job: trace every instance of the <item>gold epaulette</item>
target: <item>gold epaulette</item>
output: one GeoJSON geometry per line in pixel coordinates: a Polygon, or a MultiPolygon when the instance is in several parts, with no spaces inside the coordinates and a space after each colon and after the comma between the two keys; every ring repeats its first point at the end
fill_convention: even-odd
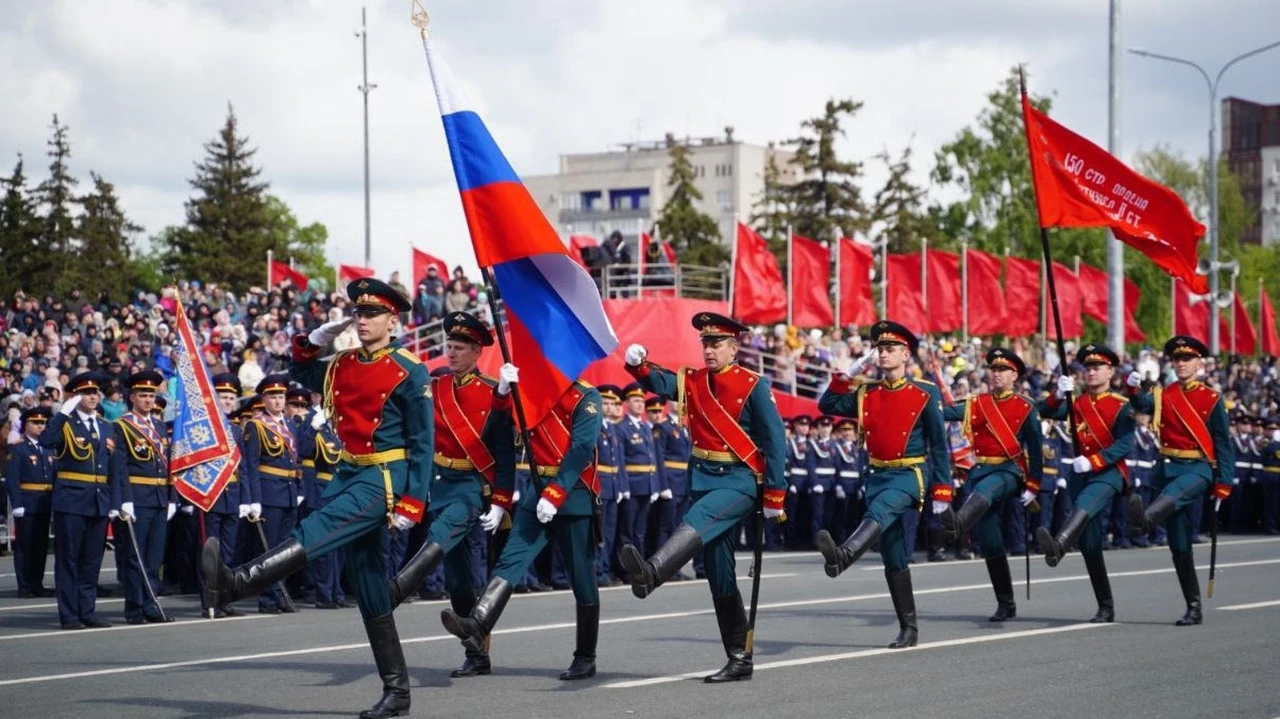
{"type": "Polygon", "coordinates": [[[593,385],[580,378],[574,381],[579,386],[584,389],[592,389],[593,385]]]}
{"type": "Polygon", "coordinates": [[[408,361],[412,364],[421,364],[421,359],[412,352],[405,348],[397,348],[395,354],[400,357],[408,361]]]}

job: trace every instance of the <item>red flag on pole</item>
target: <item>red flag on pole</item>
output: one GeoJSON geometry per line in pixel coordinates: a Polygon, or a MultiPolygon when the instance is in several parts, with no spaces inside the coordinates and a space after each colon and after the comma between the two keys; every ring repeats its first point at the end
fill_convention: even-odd
{"type": "Polygon", "coordinates": [[[1125,315],[1124,342],[1129,343],[1140,343],[1146,340],[1146,334],[1137,323],[1135,315],[1141,296],[1141,291],[1137,284],[1130,279],[1126,277],[1124,281],[1125,309],[1125,315]]]}
{"type": "Polygon", "coordinates": [[[795,234],[792,238],[792,261],[794,265],[791,273],[793,300],[793,324],[799,328],[830,327],[835,323],[830,297],[830,251],[818,241],[795,234]]]}
{"type": "Polygon", "coordinates": [[[1280,355],[1280,336],[1277,332],[1276,315],[1268,295],[1260,285],[1259,292],[1260,309],[1261,353],[1268,356],[1275,356],[1280,355]]]}
{"type": "Polygon", "coordinates": [[[1187,282],[1193,291],[1204,292],[1208,289],[1207,278],[1196,274],[1196,246],[1206,231],[1175,192],[1142,176],[1093,143],[1060,125],[1033,107],[1024,91],[1022,105],[1041,227],[1107,227],[1122,241],[1145,255],[1170,275],[1187,282]]]}
{"type": "Polygon", "coordinates": [[[1040,317],[1041,266],[1039,262],[1020,258],[1007,257],[1005,292],[1005,304],[1010,310],[1002,333],[1009,337],[1027,337],[1036,334],[1039,329],[1040,317]]]}
{"type": "Polygon", "coordinates": [[[1175,279],[1174,284],[1174,334],[1186,335],[1207,343],[1209,331],[1209,308],[1207,303],[1210,296],[1206,294],[1194,293],[1190,291],[1186,283],[1175,279]]]}
{"type": "MultiPolygon", "coordinates": [[[[1058,298],[1058,306],[1064,338],[1077,338],[1083,335],[1082,300],[1079,277],[1070,269],[1055,260],[1053,266],[1058,298]]],[[[1051,321],[1045,336],[1055,340],[1057,334],[1051,321]]]]}
{"type": "MultiPolygon", "coordinates": [[[[980,336],[1000,334],[1006,334],[1007,314],[1005,298],[1001,291],[1000,277],[1001,273],[1001,261],[999,257],[971,249],[967,249],[966,286],[967,290],[968,330],[970,334],[980,336]]],[[[929,296],[932,305],[932,288],[929,296]]]]}
{"type": "Polygon", "coordinates": [[[1107,271],[1082,263],[1078,267],[1079,286],[1082,304],[1082,313],[1102,323],[1108,323],[1109,298],[1108,277],[1107,271]]]}
{"type": "Polygon", "coordinates": [[[586,264],[583,254],[584,248],[598,247],[599,243],[597,239],[588,235],[570,235],[570,246],[571,254],[577,262],[585,268],[586,264]]]}
{"type": "Polygon", "coordinates": [[[1250,355],[1256,353],[1258,336],[1252,320],[1239,293],[1234,294],[1234,333],[1225,313],[1220,315],[1220,338],[1228,338],[1224,344],[1232,353],[1242,355],[1250,355]]]}
{"type": "Polygon", "coordinates": [[[421,283],[428,273],[428,268],[435,267],[440,280],[447,283],[449,279],[448,267],[444,261],[434,256],[416,248],[412,248],[414,287],[421,283]]]}
{"type": "Polygon", "coordinates": [[[763,237],[742,223],[738,223],[735,249],[732,312],[739,321],[750,324],[763,324],[785,320],[787,312],[787,300],[785,286],[775,258],[763,237]]]}
{"type": "Polygon", "coordinates": [[[916,333],[924,333],[926,312],[923,302],[923,294],[921,280],[921,253],[907,253],[905,254],[888,254],[886,265],[886,277],[888,296],[886,318],[900,323],[916,333]]]}
{"type": "Polygon", "coordinates": [[[860,244],[850,238],[840,238],[838,245],[839,258],[838,299],[840,303],[840,315],[842,323],[866,327],[876,322],[876,313],[872,295],[871,276],[873,257],[870,247],[860,244]]]}
{"type": "Polygon", "coordinates": [[[344,287],[351,282],[363,278],[372,277],[377,273],[371,268],[343,264],[339,265],[338,274],[339,284],[344,287]]]}
{"type": "Polygon", "coordinates": [[[963,322],[963,304],[961,294],[960,258],[957,254],[935,250],[926,250],[928,267],[927,272],[927,320],[925,324],[928,332],[951,332],[960,330],[963,322]]]}
{"type": "Polygon", "coordinates": [[[270,260],[270,272],[269,283],[272,288],[283,282],[288,281],[297,289],[301,291],[306,290],[310,279],[304,274],[292,267],[287,263],[274,260],[270,260]]]}

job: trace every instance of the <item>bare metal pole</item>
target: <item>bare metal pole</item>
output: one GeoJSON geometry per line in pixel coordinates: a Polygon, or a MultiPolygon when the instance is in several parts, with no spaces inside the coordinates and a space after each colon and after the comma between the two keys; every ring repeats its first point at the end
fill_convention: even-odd
{"type": "Polygon", "coordinates": [[[361,29],[355,33],[356,37],[360,38],[362,46],[362,84],[356,88],[363,95],[363,148],[364,170],[364,267],[371,267],[371,230],[370,185],[369,132],[369,118],[368,95],[377,85],[368,83],[366,8],[362,7],[361,16],[361,29]]]}
{"type": "MultiPolygon", "coordinates": [[[[1108,229],[1107,247],[1108,291],[1108,319],[1107,338],[1109,346],[1123,354],[1125,305],[1124,290],[1124,251],[1122,243],[1108,229]]],[[[1120,110],[1120,0],[1110,0],[1108,139],[1108,153],[1118,157],[1120,153],[1121,137],[1119,114],[1120,110]]]]}

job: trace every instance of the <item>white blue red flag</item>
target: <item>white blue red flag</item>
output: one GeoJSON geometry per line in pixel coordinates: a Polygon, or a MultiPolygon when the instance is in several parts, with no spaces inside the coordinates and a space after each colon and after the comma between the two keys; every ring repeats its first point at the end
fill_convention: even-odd
{"type": "Polygon", "coordinates": [[[521,395],[529,422],[535,425],[590,363],[608,356],[618,344],[595,283],[574,257],[535,203],[429,39],[423,41],[465,215],[479,266],[490,267],[506,308],[506,316],[510,326],[512,360],[521,369],[521,395]]]}
{"type": "Polygon", "coordinates": [[[211,509],[235,472],[240,460],[240,453],[212,387],[209,374],[185,311],[179,301],[176,312],[178,343],[173,355],[176,402],[174,417],[170,473],[177,491],[183,498],[207,512],[211,509]]]}

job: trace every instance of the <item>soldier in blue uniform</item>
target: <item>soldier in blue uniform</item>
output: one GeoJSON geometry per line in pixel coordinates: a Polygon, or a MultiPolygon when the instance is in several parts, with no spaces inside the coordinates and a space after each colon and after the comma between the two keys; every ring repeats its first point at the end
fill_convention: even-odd
{"type": "Polygon", "coordinates": [[[596,576],[596,543],[594,535],[594,515],[599,489],[599,476],[596,470],[596,450],[601,430],[602,414],[599,391],[580,380],[569,387],[544,418],[529,430],[533,463],[537,468],[536,477],[531,478],[530,490],[516,503],[510,537],[498,559],[485,590],[467,615],[449,608],[442,611],[441,619],[445,629],[461,639],[469,651],[483,651],[485,638],[492,632],[516,584],[549,542],[555,542],[568,574],[576,604],[576,637],[574,658],[569,668],[558,677],[563,681],[580,680],[595,676],[600,604],[596,576]]]}
{"type": "Polygon", "coordinates": [[[96,373],[81,373],[66,384],[67,399],[41,435],[41,444],[54,455],[56,468],[52,493],[52,506],[55,541],[55,590],[61,627],[68,630],[110,627],[110,623],[96,614],[97,582],[103,558],[108,522],[120,513],[114,508],[120,504],[122,477],[113,470],[111,459],[119,442],[112,425],[99,417],[97,411],[107,379],[96,373]]]}
{"type": "Polygon", "coordinates": [[[418,358],[392,340],[399,313],[411,310],[409,301],[390,285],[370,277],[351,282],[346,290],[354,306],[352,319],[329,321],[306,336],[295,336],[290,376],[306,388],[323,393],[325,410],[344,446],[327,496],[328,504],[304,519],[284,542],[249,563],[228,570],[222,563],[220,545],[214,537],[207,540],[201,556],[207,588],[216,594],[215,605],[250,595],[303,568],[309,558],[343,547],[346,554],[345,570],[362,616],[383,688],[379,701],[359,715],[364,719],[380,719],[406,714],[410,708],[409,677],[394,618],[381,539],[388,529],[404,533],[422,521],[433,463],[433,403],[427,370],[418,358]],[[361,348],[338,352],[330,361],[320,361],[326,346],[354,322],[361,348]]]}
{"type": "Polygon", "coordinates": [[[37,406],[23,411],[20,417],[22,424],[22,440],[10,446],[4,474],[6,487],[15,524],[13,558],[19,598],[49,597],[54,592],[44,586],[43,581],[47,563],[49,530],[52,508],[52,493],[54,481],[54,456],[39,443],[51,413],[49,409],[37,406]]]}
{"type": "MultiPolygon", "coordinates": [[[[1158,460],[1158,441],[1151,429],[1151,415],[1141,412],[1135,412],[1136,425],[1134,436],[1134,447],[1128,459],[1134,490],[1143,499],[1144,505],[1155,499],[1159,491],[1154,485],[1154,469],[1158,460]]],[[[1131,540],[1133,546],[1143,548],[1149,547],[1153,542],[1164,546],[1164,527],[1155,527],[1148,534],[1135,537],[1131,540]]]]}
{"type": "Polygon", "coordinates": [[[807,465],[809,484],[810,533],[806,541],[816,547],[818,533],[829,527],[830,514],[828,497],[832,496],[837,485],[838,458],[834,440],[831,435],[834,422],[833,417],[821,416],[814,423],[817,432],[810,435],[807,465]]]}
{"type": "Polygon", "coordinates": [[[808,460],[810,452],[809,436],[812,428],[812,417],[803,414],[792,417],[791,424],[792,433],[787,442],[785,462],[789,486],[784,509],[787,517],[791,520],[780,527],[783,538],[784,547],[789,550],[802,549],[805,543],[803,535],[807,527],[804,523],[807,510],[807,501],[810,483],[808,460]]]}
{"type": "MultiPolygon", "coordinates": [[[[682,520],[688,508],[688,467],[691,454],[691,442],[689,432],[681,423],[678,411],[673,409],[661,423],[655,424],[654,437],[661,464],[659,470],[662,477],[662,489],[660,493],[660,505],[662,509],[655,547],[664,544],[682,520]]],[[[665,403],[661,398],[653,397],[646,401],[646,408],[652,417],[663,410],[665,403]]],[[[679,571],[673,579],[682,580],[689,579],[679,571]]]]}
{"type": "Polygon", "coordinates": [[[868,550],[878,537],[887,581],[901,631],[888,648],[907,648],[918,643],[918,628],[909,564],[912,548],[905,540],[901,518],[923,504],[927,495],[933,502],[951,503],[953,492],[950,455],[942,413],[940,389],[932,383],[906,377],[908,360],[917,354],[918,340],[904,325],[882,320],[872,327],[871,336],[875,349],[854,362],[847,371],[836,375],[818,403],[824,413],[854,418],[865,438],[870,467],[866,476],[868,510],[853,534],[843,544],[837,544],[828,532],[820,532],[818,544],[828,576],[835,578],[868,550]],[[854,386],[855,378],[875,360],[882,379],[854,386]]]}
{"type": "Polygon", "coordinates": [[[1146,535],[1155,524],[1165,523],[1174,567],[1186,605],[1186,613],[1174,623],[1179,627],[1202,624],[1200,592],[1191,546],[1190,507],[1202,504],[1206,494],[1216,499],[1212,512],[1231,494],[1235,457],[1224,399],[1221,393],[1205,385],[1197,379],[1203,368],[1203,358],[1210,356],[1208,347],[1193,337],[1176,335],[1166,343],[1163,354],[1171,360],[1176,379],[1173,384],[1141,392],[1141,373],[1131,372],[1126,382],[1132,394],[1130,401],[1136,411],[1151,412],[1160,438],[1162,460],[1157,464],[1155,482],[1161,493],[1146,507],[1139,495],[1131,495],[1129,499],[1133,535],[1146,535]]]}
{"type": "MultiPolygon", "coordinates": [[[[304,498],[301,489],[301,466],[298,454],[298,438],[284,414],[290,377],[284,373],[265,376],[256,387],[256,393],[263,398],[264,412],[244,425],[244,464],[251,483],[259,486],[262,511],[260,519],[266,538],[265,551],[282,543],[289,537],[297,523],[297,510],[304,498]]],[[[296,606],[287,602],[279,585],[272,584],[262,588],[258,598],[258,612],[268,614],[296,611],[296,606]]],[[[248,529],[256,537],[256,529],[248,529]]]]}
{"type": "MultiPolygon", "coordinates": [[[[471,544],[467,539],[478,522],[489,534],[497,531],[513,505],[515,459],[513,434],[511,388],[518,378],[514,365],[503,365],[498,380],[476,370],[483,349],[494,343],[491,331],[472,314],[454,311],[444,319],[445,354],[451,374],[434,378],[431,385],[435,403],[435,466],[430,493],[428,536],[425,543],[400,571],[389,586],[393,605],[415,590],[441,561],[445,567],[445,583],[454,612],[466,616],[476,604],[471,544]]],[[[492,665],[486,651],[467,646],[463,665],[450,675],[456,678],[490,674],[492,665]]]]}
{"type": "Polygon", "coordinates": [[[622,582],[616,577],[614,566],[618,534],[618,505],[623,499],[625,475],[622,445],[616,424],[622,419],[622,390],[615,385],[601,385],[597,388],[601,396],[603,419],[597,444],[598,470],[600,484],[601,542],[597,559],[597,585],[602,586],[618,586],[622,582]]]}
{"type": "MultiPolygon", "coordinates": [[[[250,516],[251,500],[248,484],[245,480],[244,462],[242,461],[208,512],[201,512],[199,519],[203,527],[202,536],[217,538],[222,546],[235,547],[240,529],[240,522],[250,516]]],[[[221,409],[229,419],[238,413],[241,385],[236,373],[219,373],[210,378],[221,409]]],[[[205,583],[201,563],[197,562],[196,570],[199,576],[202,614],[206,615],[212,609],[214,618],[241,616],[242,612],[227,604],[216,606],[210,601],[212,597],[204,588],[205,583]]],[[[243,436],[241,426],[233,420],[230,427],[233,440],[240,449],[243,459],[243,436]]]]}
{"type": "Polygon", "coordinates": [[[861,498],[863,494],[863,487],[861,475],[865,465],[865,454],[856,439],[856,423],[848,418],[841,418],[835,425],[836,436],[835,445],[837,480],[834,490],[834,504],[832,533],[839,542],[843,542],[861,519],[861,498]]]}
{"type": "Polygon", "coordinates": [[[619,506],[620,542],[641,547],[646,546],[647,530],[649,513],[659,498],[660,486],[652,428],[644,417],[644,404],[645,390],[638,384],[633,383],[624,388],[623,406],[627,414],[618,426],[623,445],[624,465],[629,485],[630,496],[619,506]]]}
{"type": "Polygon", "coordinates": [[[733,319],[705,311],[694,316],[692,326],[699,331],[705,367],[696,369],[685,367],[674,372],[646,361],[647,349],[633,344],[625,352],[626,370],[648,390],[677,404],[688,421],[692,444],[689,477],[693,504],[671,537],[646,559],[637,545],[623,546],[621,560],[632,577],[632,593],[641,599],[651,594],[703,548],[706,572],[722,641],[729,662],[720,671],[703,679],[710,684],[751,679],[753,671],[753,646],[748,634],[747,619],[734,568],[735,528],[760,502],[766,519],[781,517],[786,492],[784,428],[767,380],[735,363],[741,335],[748,329],[733,319]]]}
{"type": "Polygon", "coordinates": [[[1258,484],[1261,489],[1259,496],[1261,508],[1261,526],[1264,533],[1270,535],[1280,534],[1280,418],[1273,415],[1265,420],[1266,440],[1262,450],[1262,468],[1258,484]]]}
{"type": "MultiPolygon", "coordinates": [[[[329,503],[329,490],[336,472],[342,449],[341,441],[327,420],[327,416],[322,406],[314,406],[307,422],[308,427],[314,434],[314,451],[310,458],[303,460],[304,472],[313,467],[314,496],[303,506],[309,506],[308,514],[319,511],[329,503]]],[[[344,564],[342,551],[336,550],[314,557],[309,564],[315,588],[315,608],[320,609],[334,609],[354,606],[346,601],[340,581],[344,564]]]]}
{"type": "Polygon", "coordinates": [[[120,515],[114,524],[115,554],[125,601],[125,620],[130,624],[173,622],[173,617],[164,614],[152,598],[152,592],[159,590],[159,568],[164,559],[167,522],[175,515],[177,498],[169,478],[167,433],[163,424],[157,425],[152,416],[157,391],[164,380],[158,372],[147,370],[132,374],[126,381],[131,409],[116,422],[116,431],[120,444],[113,456],[116,471],[124,480],[121,485],[121,502],[116,507],[120,515]],[[142,563],[135,554],[128,532],[133,533],[142,563]]]}

